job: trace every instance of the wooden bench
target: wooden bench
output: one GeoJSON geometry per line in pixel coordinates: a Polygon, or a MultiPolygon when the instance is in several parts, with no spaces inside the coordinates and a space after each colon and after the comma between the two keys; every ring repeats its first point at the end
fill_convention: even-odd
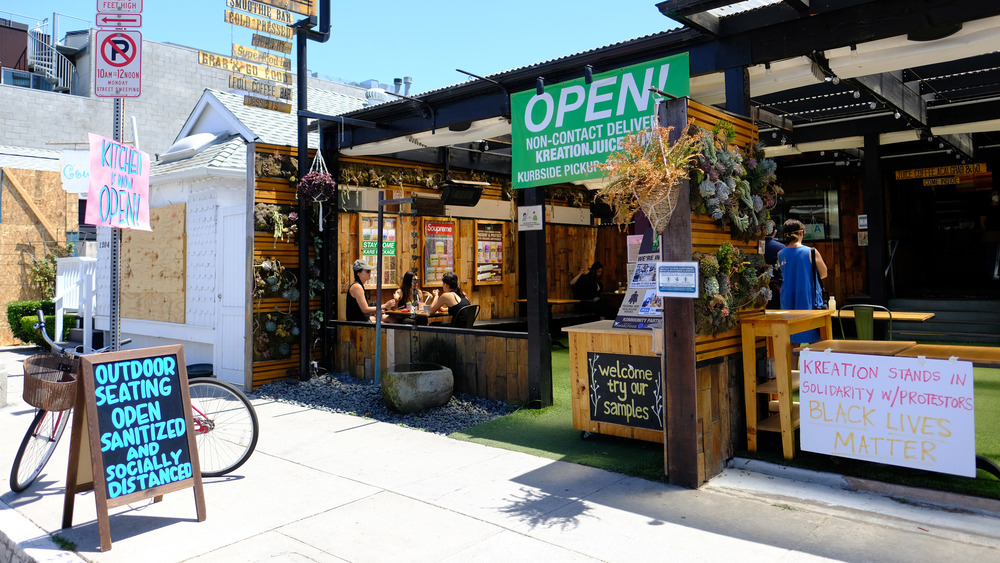
{"type": "Polygon", "coordinates": [[[948,359],[954,356],[963,361],[971,361],[976,367],[1000,367],[1000,347],[955,345],[942,345],[918,344],[896,354],[897,356],[912,357],[922,356],[933,359],[948,359]]]}

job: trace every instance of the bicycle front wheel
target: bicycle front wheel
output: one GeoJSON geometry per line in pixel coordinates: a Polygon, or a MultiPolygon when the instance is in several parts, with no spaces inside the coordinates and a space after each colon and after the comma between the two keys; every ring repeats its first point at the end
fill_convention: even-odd
{"type": "Polygon", "coordinates": [[[200,378],[189,381],[193,423],[202,476],[215,477],[224,475],[243,465],[255,449],[259,432],[257,416],[251,402],[234,386],[216,379],[200,378]]]}
{"type": "Polygon", "coordinates": [[[54,452],[70,418],[71,410],[61,411],[52,411],[38,410],[32,421],[18,450],[11,469],[10,480],[10,489],[17,493],[23,492],[35,481],[54,452]]]}

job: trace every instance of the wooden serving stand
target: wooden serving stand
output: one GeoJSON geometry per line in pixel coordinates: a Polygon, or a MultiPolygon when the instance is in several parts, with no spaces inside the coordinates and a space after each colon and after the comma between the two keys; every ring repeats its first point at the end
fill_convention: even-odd
{"type": "Polygon", "coordinates": [[[790,335],[813,329],[820,329],[821,340],[830,340],[832,332],[832,310],[810,311],[769,311],[741,318],[747,436],[749,451],[757,451],[757,431],[780,432],[784,459],[793,459],[795,450],[794,431],[799,425],[799,404],[792,401],[792,394],[799,387],[798,371],[792,372],[790,335]],[[776,379],[758,384],[755,340],[760,337],[766,338],[767,356],[774,359],[776,379]],[[760,394],[777,395],[778,413],[763,417],[758,412],[758,398],[760,394]]]}

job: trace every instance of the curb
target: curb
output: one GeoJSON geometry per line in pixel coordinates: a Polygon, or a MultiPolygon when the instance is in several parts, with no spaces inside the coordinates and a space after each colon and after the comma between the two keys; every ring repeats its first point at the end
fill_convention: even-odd
{"type": "Polygon", "coordinates": [[[12,563],[82,563],[86,561],[73,552],[64,550],[56,544],[48,533],[23,516],[6,503],[0,500],[0,560],[12,563]]]}
{"type": "Polygon", "coordinates": [[[725,466],[729,468],[744,470],[771,476],[853,492],[870,494],[897,500],[903,500],[911,504],[927,506],[952,511],[960,511],[1000,518],[1000,500],[978,497],[943,491],[892,484],[871,480],[784,466],[763,461],[734,457],[725,466]]]}

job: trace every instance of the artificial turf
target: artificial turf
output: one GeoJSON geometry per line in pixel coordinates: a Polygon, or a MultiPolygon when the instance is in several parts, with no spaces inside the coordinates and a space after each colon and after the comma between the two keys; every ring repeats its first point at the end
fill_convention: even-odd
{"type": "MultiPolygon", "coordinates": [[[[554,348],[552,352],[553,405],[542,409],[521,409],[511,414],[450,435],[454,438],[527,453],[541,457],[586,465],[656,481],[665,481],[662,444],[611,436],[593,435],[586,439],[572,425],[569,358],[568,350],[554,348]]],[[[778,434],[760,436],[756,453],[737,449],[736,455],[786,465],[836,473],[885,482],[1000,499],[1000,479],[980,469],[975,479],[799,451],[793,460],[783,460],[778,434]]],[[[976,453],[1000,466],[1000,369],[974,368],[976,453]]]]}

